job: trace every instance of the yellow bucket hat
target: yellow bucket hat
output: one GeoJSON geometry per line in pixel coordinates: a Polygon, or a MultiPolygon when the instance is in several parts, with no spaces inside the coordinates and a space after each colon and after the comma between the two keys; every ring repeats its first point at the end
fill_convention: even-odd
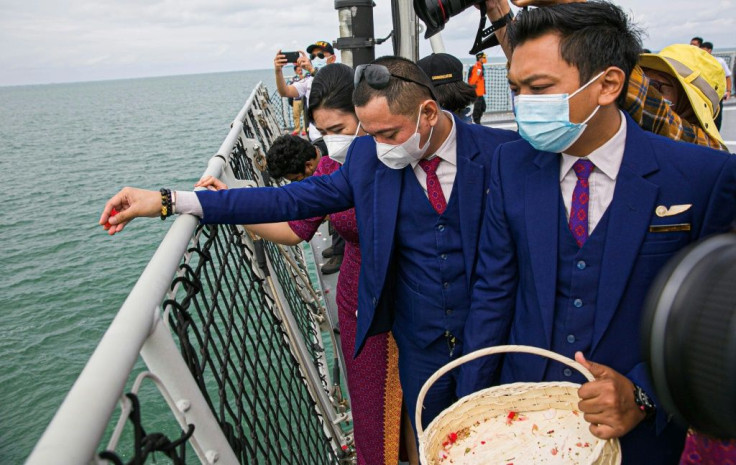
{"type": "Polygon", "coordinates": [[[719,103],[725,92],[726,85],[725,72],[719,62],[707,52],[697,47],[685,44],[675,44],[664,48],[657,54],[640,54],[639,66],[663,72],[676,78],[682,86],[695,113],[703,129],[711,136],[723,143],[722,138],[714,123],[714,118],[719,110],[719,103]]]}

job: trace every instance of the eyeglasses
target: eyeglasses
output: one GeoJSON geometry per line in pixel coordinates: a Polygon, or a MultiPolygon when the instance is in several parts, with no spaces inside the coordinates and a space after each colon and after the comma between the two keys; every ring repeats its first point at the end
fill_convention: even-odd
{"type": "Polygon", "coordinates": [[[322,59],[326,57],[325,56],[324,53],[320,52],[319,52],[315,54],[310,54],[310,60],[315,60],[313,59],[318,58],[322,59]]]}
{"type": "Polygon", "coordinates": [[[358,86],[363,77],[368,85],[375,89],[385,89],[389,84],[391,77],[416,84],[426,88],[430,93],[433,99],[437,100],[433,88],[429,84],[419,81],[407,76],[403,76],[392,72],[385,66],[376,64],[364,64],[356,67],[354,77],[354,87],[358,86]]]}
{"type": "Polygon", "coordinates": [[[649,78],[650,85],[654,88],[661,93],[663,92],[663,88],[674,88],[675,86],[669,83],[649,78]]]}

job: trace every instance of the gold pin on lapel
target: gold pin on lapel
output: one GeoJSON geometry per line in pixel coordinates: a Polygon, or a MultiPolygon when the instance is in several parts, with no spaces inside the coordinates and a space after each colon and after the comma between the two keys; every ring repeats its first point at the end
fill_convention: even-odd
{"type": "Polygon", "coordinates": [[[673,216],[684,212],[688,210],[692,207],[692,204],[684,204],[680,205],[673,205],[668,208],[663,205],[658,206],[655,210],[655,214],[659,217],[664,217],[673,216]]]}

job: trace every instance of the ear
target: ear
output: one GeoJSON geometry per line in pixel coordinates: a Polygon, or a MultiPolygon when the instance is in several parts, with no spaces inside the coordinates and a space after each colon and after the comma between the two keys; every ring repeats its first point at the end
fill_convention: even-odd
{"type": "Polygon", "coordinates": [[[318,162],[316,158],[309,160],[305,163],[304,171],[303,173],[305,178],[311,176],[314,172],[316,169],[318,162]]]}
{"type": "Polygon", "coordinates": [[[427,117],[429,124],[432,126],[436,125],[439,120],[441,114],[441,110],[437,102],[433,100],[427,100],[424,104],[422,111],[427,117]]]}
{"type": "Polygon", "coordinates": [[[624,71],[617,67],[612,66],[605,71],[601,78],[602,89],[598,99],[598,104],[604,106],[614,104],[621,93],[624,90],[626,82],[626,77],[624,71]]]}

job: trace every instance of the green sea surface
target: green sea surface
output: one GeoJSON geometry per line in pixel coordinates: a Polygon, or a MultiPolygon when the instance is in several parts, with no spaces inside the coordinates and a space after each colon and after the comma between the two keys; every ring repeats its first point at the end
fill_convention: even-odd
{"type": "Polygon", "coordinates": [[[0,171],[5,177],[5,187],[0,195],[0,392],[0,464],[22,463],[32,450],[172,222],[136,220],[121,234],[110,238],[97,223],[105,201],[122,187],[191,189],[227,135],[230,124],[259,80],[274,91],[273,70],[254,71],[50,85],[0,87],[0,171]]]}

